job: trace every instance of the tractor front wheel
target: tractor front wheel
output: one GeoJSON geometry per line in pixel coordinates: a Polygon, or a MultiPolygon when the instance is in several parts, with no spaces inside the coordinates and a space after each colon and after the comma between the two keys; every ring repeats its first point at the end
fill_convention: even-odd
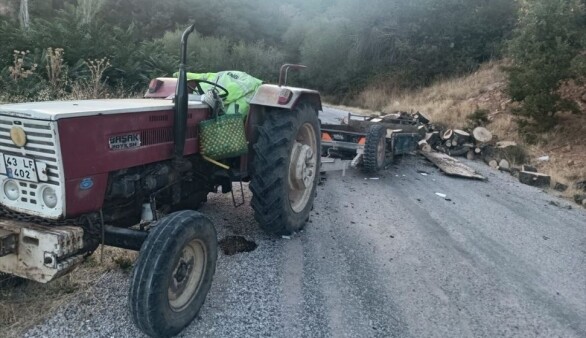
{"type": "Polygon", "coordinates": [[[217,254],[217,238],[215,229],[211,221],[200,213],[193,211],[180,211],[168,215],[157,223],[143,245],[132,275],[129,296],[130,311],[135,325],[146,334],[152,337],[167,337],[176,335],[194,319],[204,302],[211,285],[216,266],[217,254]]]}
{"type": "Polygon", "coordinates": [[[320,167],[320,130],[317,112],[311,105],[302,105],[292,111],[278,110],[268,111],[265,119],[258,130],[258,139],[253,148],[253,158],[250,188],[253,193],[251,205],[255,212],[255,218],[263,230],[278,235],[288,235],[302,229],[306,222],[313,205],[320,167]]]}

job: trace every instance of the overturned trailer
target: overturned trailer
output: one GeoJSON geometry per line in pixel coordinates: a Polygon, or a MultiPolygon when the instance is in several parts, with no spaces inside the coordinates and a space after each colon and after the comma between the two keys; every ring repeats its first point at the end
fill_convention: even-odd
{"type": "Polygon", "coordinates": [[[330,159],[340,159],[352,167],[361,167],[364,172],[375,173],[384,168],[386,164],[390,163],[395,156],[411,153],[418,149],[418,141],[422,138],[421,125],[417,117],[413,118],[398,118],[401,116],[390,116],[385,118],[361,116],[349,113],[343,124],[321,124],[322,140],[322,171],[339,170],[348,167],[330,159]]]}

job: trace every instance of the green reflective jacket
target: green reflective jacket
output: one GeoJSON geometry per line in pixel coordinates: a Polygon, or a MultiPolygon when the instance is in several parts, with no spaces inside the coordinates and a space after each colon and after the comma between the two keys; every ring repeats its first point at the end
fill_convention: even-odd
{"type": "MultiPolygon", "coordinates": [[[[224,100],[227,114],[234,114],[236,111],[236,106],[238,106],[238,112],[245,115],[249,112],[250,107],[249,103],[258,88],[262,83],[262,81],[246,73],[239,71],[222,71],[224,72],[212,73],[187,73],[187,80],[204,80],[216,83],[227,90],[229,94],[224,100]]],[[[201,83],[201,86],[204,92],[214,87],[206,83],[201,83]]],[[[179,73],[175,73],[174,76],[177,77],[179,73]]]]}

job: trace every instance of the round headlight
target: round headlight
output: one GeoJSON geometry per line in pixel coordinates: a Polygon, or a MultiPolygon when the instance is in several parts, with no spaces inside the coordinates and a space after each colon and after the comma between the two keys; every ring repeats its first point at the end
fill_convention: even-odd
{"type": "Polygon", "coordinates": [[[50,208],[54,208],[57,204],[57,197],[56,193],[54,189],[50,187],[47,187],[43,189],[42,194],[43,201],[46,206],[50,208]]]}
{"type": "Polygon", "coordinates": [[[8,199],[12,200],[14,201],[18,199],[20,195],[20,190],[17,182],[13,180],[7,180],[4,184],[4,193],[8,199]]]}

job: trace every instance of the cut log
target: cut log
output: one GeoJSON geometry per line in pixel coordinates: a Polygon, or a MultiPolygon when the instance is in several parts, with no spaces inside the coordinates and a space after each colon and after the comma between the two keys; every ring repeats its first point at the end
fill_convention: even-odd
{"type": "Polygon", "coordinates": [[[469,150],[469,148],[463,147],[453,147],[448,150],[447,154],[451,156],[462,156],[466,155],[469,150]]]}
{"type": "Polygon", "coordinates": [[[481,153],[483,161],[488,165],[492,167],[491,162],[491,161],[495,161],[496,162],[496,166],[498,166],[498,162],[496,159],[494,148],[491,146],[488,146],[481,148],[481,153]]]}
{"type": "Polygon", "coordinates": [[[435,131],[437,132],[427,133],[425,139],[428,144],[432,147],[435,147],[441,143],[441,138],[439,132],[435,131]]]}
{"type": "Polygon", "coordinates": [[[419,152],[426,158],[437,166],[441,170],[448,175],[482,180],[486,180],[486,178],[479,174],[471,168],[467,166],[453,158],[445,154],[440,153],[436,152],[424,153],[426,152],[419,152]]]}
{"type": "Polygon", "coordinates": [[[519,173],[521,170],[521,168],[519,167],[511,166],[510,170],[509,171],[510,174],[518,178],[519,174],[519,173]]]}
{"type": "Polygon", "coordinates": [[[449,140],[445,143],[448,148],[451,148],[453,144],[452,145],[452,141],[449,140]]]}
{"type": "Polygon", "coordinates": [[[475,153],[477,154],[481,154],[482,150],[480,147],[476,147],[474,150],[475,153]]]}
{"type": "Polygon", "coordinates": [[[488,163],[490,167],[494,169],[498,169],[498,162],[495,160],[490,160],[488,163]]]}
{"type": "Polygon", "coordinates": [[[521,171],[519,174],[519,181],[524,184],[533,186],[538,187],[549,187],[551,180],[551,176],[540,173],[521,171]]]}
{"type": "Polygon", "coordinates": [[[456,135],[458,139],[458,143],[462,144],[468,142],[470,139],[470,134],[462,130],[456,129],[454,130],[453,131],[455,137],[456,135]]]}
{"type": "Polygon", "coordinates": [[[511,165],[510,167],[510,163],[507,160],[503,159],[499,162],[498,166],[499,170],[506,171],[510,171],[511,165]]]}
{"type": "Polygon", "coordinates": [[[517,143],[513,141],[499,141],[501,142],[497,142],[496,147],[500,149],[502,149],[510,147],[516,147],[517,145],[517,143]]]}
{"type": "Polygon", "coordinates": [[[431,152],[432,150],[431,146],[424,140],[422,140],[418,142],[419,149],[425,152],[431,152]]]}
{"type": "Polygon", "coordinates": [[[475,154],[474,150],[470,149],[467,153],[467,159],[470,160],[474,160],[475,158],[475,154]]]}
{"type": "Polygon", "coordinates": [[[499,145],[501,147],[494,147],[490,145],[484,145],[481,147],[482,151],[482,155],[487,163],[491,160],[496,160],[498,164],[501,160],[505,160],[511,165],[520,163],[524,163],[526,159],[525,151],[520,147],[513,142],[508,142],[499,145]]]}
{"type": "Polygon", "coordinates": [[[443,134],[442,137],[443,140],[447,140],[451,139],[453,135],[453,130],[451,129],[446,130],[443,134]]]}
{"type": "Polygon", "coordinates": [[[487,143],[491,141],[493,137],[492,133],[485,128],[483,127],[478,127],[473,130],[473,138],[479,143],[487,143]]]}

